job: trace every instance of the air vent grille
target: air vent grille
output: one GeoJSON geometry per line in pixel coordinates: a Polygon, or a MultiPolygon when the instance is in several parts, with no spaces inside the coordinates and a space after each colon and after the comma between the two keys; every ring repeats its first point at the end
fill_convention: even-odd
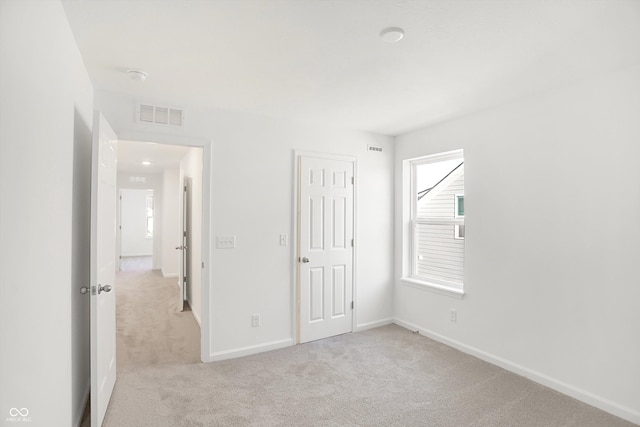
{"type": "Polygon", "coordinates": [[[381,152],[384,150],[380,147],[372,146],[373,145],[368,145],[368,150],[370,151],[381,152]]]}
{"type": "Polygon", "coordinates": [[[143,123],[149,123],[182,127],[184,124],[184,112],[182,109],[162,106],[157,106],[146,104],[139,104],[137,110],[137,121],[143,123]]]}

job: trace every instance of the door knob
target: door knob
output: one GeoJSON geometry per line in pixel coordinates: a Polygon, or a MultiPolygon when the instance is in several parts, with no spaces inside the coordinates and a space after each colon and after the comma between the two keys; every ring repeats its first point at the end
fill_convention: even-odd
{"type": "Polygon", "coordinates": [[[98,290],[98,294],[100,294],[102,292],[109,292],[112,290],[112,286],[110,285],[102,286],[104,285],[99,285],[98,290]]]}
{"type": "Polygon", "coordinates": [[[308,257],[303,257],[301,261],[303,262],[301,263],[309,263],[310,261],[308,257]]]}
{"type": "Polygon", "coordinates": [[[88,294],[89,292],[89,287],[85,286],[84,286],[80,288],[80,293],[83,294],[88,294]]]}

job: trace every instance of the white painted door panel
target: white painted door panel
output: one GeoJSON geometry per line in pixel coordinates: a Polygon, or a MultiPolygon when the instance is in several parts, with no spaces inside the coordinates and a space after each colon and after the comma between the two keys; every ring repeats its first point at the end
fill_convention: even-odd
{"type": "Polygon", "coordinates": [[[116,251],[116,197],[117,137],[109,125],[100,113],[95,113],[94,124],[92,155],[92,184],[91,207],[92,223],[91,246],[91,300],[90,304],[91,344],[91,427],[98,427],[102,424],[116,380],[116,356],[115,291],[116,251]]]}
{"type": "Polygon", "coordinates": [[[352,331],[353,259],[353,250],[351,243],[353,236],[353,162],[347,161],[304,156],[300,158],[299,197],[299,283],[300,303],[299,312],[300,342],[307,342],[352,331]]]}

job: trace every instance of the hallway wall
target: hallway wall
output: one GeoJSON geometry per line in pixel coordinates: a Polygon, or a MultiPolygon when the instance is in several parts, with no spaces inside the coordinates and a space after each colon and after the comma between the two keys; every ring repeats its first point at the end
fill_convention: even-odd
{"type": "Polygon", "coordinates": [[[4,424],[11,408],[28,408],[31,427],[72,426],[79,423],[89,390],[89,296],[80,294],[80,287],[89,285],[91,149],[93,113],[93,89],[60,1],[9,0],[0,2],[0,139],[0,194],[5,202],[0,204],[0,374],[0,419],[4,424]]]}
{"type": "Polygon", "coordinates": [[[121,215],[120,219],[121,233],[121,254],[123,257],[136,256],[153,256],[153,237],[147,237],[147,224],[146,203],[148,194],[153,194],[152,190],[145,190],[125,189],[120,191],[120,209],[121,215]]]}

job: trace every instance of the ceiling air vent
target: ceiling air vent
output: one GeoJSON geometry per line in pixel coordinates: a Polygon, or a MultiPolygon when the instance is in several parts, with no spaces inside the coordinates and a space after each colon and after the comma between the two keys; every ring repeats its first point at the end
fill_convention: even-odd
{"type": "Polygon", "coordinates": [[[138,122],[177,126],[182,127],[184,123],[184,113],[182,109],[161,106],[157,106],[146,104],[138,104],[136,117],[138,122]]]}
{"type": "Polygon", "coordinates": [[[369,145],[367,146],[369,151],[381,152],[384,150],[380,147],[372,146],[373,145],[369,145]]]}

